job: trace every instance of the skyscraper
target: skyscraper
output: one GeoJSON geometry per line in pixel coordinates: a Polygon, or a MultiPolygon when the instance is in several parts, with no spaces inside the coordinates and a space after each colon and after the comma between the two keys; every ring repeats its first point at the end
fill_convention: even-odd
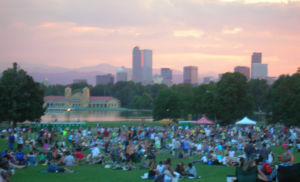
{"type": "Polygon", "coordinates": [[[198,67],[194,66],[187,66],[185,67],[184,68],[184,75],[183,77],[184,83],[189,83],[193,85],[199,84],[198,83],[198,67]]]}
{"type": "Polygon", "coordinates": [[[243,66],[237,66],[234,68],[234,72],[238,72],[246,76],[249,81],[250,78],[250,71],[249,67],[243,66]]]}
{"type": "Polygon", "coordinates": [[[161,68],[161,76],[163,80],[162,79],[162,83],[168,85],[166,86],[171,86],[172,84],[172,70],[169,68],[161,68]]]}
{"type": "Polygon", "coordinates": [[[256,63],[252,63],[252,74],[251,78],[254,79],[268,79],[268,65],[266,64],[256,63]]]}
{"type": "Polygon", "coordinates": [[[142,82],[143,78],[142,70],[143,68],[143,57],[142,53],[137,45],[136,48],[135,46],[133,50],[132,63],[132,80],[135,82],[142,82]]]}
{"type": "Polygon", "coordinates": [[[104,75],[97,75],[96,78],[96,85],[101,84],[103,85],[108,84],[113,84],[114,82],[114,78],[112,74],[106,74],[104,75]]]}
{"type": "Polygon", "coordinates": [[[268,79],[268,65],[266,64],[262,64],[262,53],[255,52],[252,54],[251,61],[251,79],[268,79]]]}
{"type": "Polygon", "coordinates": [[[124,81],[128,81],[128,75],[126,69],[123,67],[121,67],[117,69],[116,76],[116,82],[124,81]]]}
{"type": "Polygon", "coordinates": [[[251,63],[262,63],[262,53],[254,52],[252,55],[251,63]]]}
{"type": "Polygon", "coordinates": [[[143,49],[145,50],[142,50],[142,58],[143,62],[142,67],[143,65],[142,70],[143,77],[142,82],[144,84],[148,84],[152,83],[152,50],[147,49],[143,49]]]}

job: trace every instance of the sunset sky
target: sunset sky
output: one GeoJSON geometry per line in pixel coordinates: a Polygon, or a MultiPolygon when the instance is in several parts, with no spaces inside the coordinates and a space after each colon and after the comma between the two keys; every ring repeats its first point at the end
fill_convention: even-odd
{"type": "Polygon", "coordinates": [[[221,73],[233,70],[235,65],[250,66],[251,52],[263,52],[263,63],[269,64],[269,76],[275,76],[294,73],[300,65],[300,0],[106,0],[0,0],[0,62],[16,61],[22,64],[41,64],[71,68],[76,68],[106,63],[116,66],[122,66],[131,67],[133,46],[139,45],[141,49],[153,49],[153,68],[168,67],[179,70],[183,70],[183,66],[192,65],[198,66],[198,73],[221,73]]]}

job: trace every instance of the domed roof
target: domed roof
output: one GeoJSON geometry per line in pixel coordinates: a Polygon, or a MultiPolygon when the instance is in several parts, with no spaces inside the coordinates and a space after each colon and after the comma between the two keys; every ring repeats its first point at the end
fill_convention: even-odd
{"type": "Polygon", "coordinates": [[[123,67],[119,67],[118,69],[117,67],[117,72],[125,72],[125,68],[123,67]]]}

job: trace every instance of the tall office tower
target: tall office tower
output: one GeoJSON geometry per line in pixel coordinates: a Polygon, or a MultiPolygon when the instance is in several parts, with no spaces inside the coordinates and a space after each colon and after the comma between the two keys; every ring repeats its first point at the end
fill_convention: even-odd
{"type": "Polygon", "coordinates": [[[161,68],[161,76],[163,80],[162,79],[162,83],[168,86],[171,86],[172,84],[172,70],[169,68],[161,68]]]}
{"type": "Polygon", "coordinates": [[[250,78],[250,68],[245,66],[237,66],[234,68],[234,72],[238,72],[246,76],[248,81],[250,78]]]}
{"type": "Polygon", "coordinates": [[[266,64],[256,63],[252,63],[252,72],[251,79],[268,79],[268,65],[266,64]]]}
{"type": "Polygon", "coordinates": [[[252,58],[251,61],[252,59],[251,63],[262,63],[262,53],[254,52],[252,55],[252,58]]]}
{"type": "Polygon", "coordinates": [[[198,83],[198,67],[194,66],[187,66],[185,67],[184,68],[184,73],[183,77],[184,83],[189,83],[193,85],[197,85],[198,83]]]}
{"type": "Polygon", "coordinates": [[[152,50],[145,49],[143,50],[142,51],[142,57],[143,63],[142,72],[143,76],[142,83],[145,84],[151,84],[152,82],[152,50]]]}
{"type": "Polygon", "coordinates": [[[137,45],[136,48],[135,46],[133,50],[132,61],[132,80],[135,82],[142,82],[143,78],[143,73],[142,75],[143,67],[143,54],[137,45]]]}
{"type": "Polygon", "coordinates": [[[128,74],[125,68],[126,67],[121,67],[117,69],[116,76],[116,82],[124,81],[128,81],[128,74]]]}
{"type": "Polygon", "coordinates": [[[267,79],[268,77],[268,65],[266,64],[262,64],[262,53],[255,52],[252,54],[251,61],[251,79],[267,79]]]}
{"type": "Polygon", "coordinates": [[[114,78],[112,74],[106,74],[104,75],[97,75],[96,78],[96,85],[101,84],[103,85],[108,84],[113,84],[114,82],[114,78]]]}

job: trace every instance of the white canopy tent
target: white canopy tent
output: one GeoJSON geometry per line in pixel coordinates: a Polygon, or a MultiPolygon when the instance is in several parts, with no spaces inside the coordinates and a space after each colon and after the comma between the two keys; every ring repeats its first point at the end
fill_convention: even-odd
{"type": "Polygon", "coordinates": [[[235,123],[237,125],[256,125],[256,121],[254,121],[248,118],[249,117],[244,117],[243,119],[235,123]]]}

